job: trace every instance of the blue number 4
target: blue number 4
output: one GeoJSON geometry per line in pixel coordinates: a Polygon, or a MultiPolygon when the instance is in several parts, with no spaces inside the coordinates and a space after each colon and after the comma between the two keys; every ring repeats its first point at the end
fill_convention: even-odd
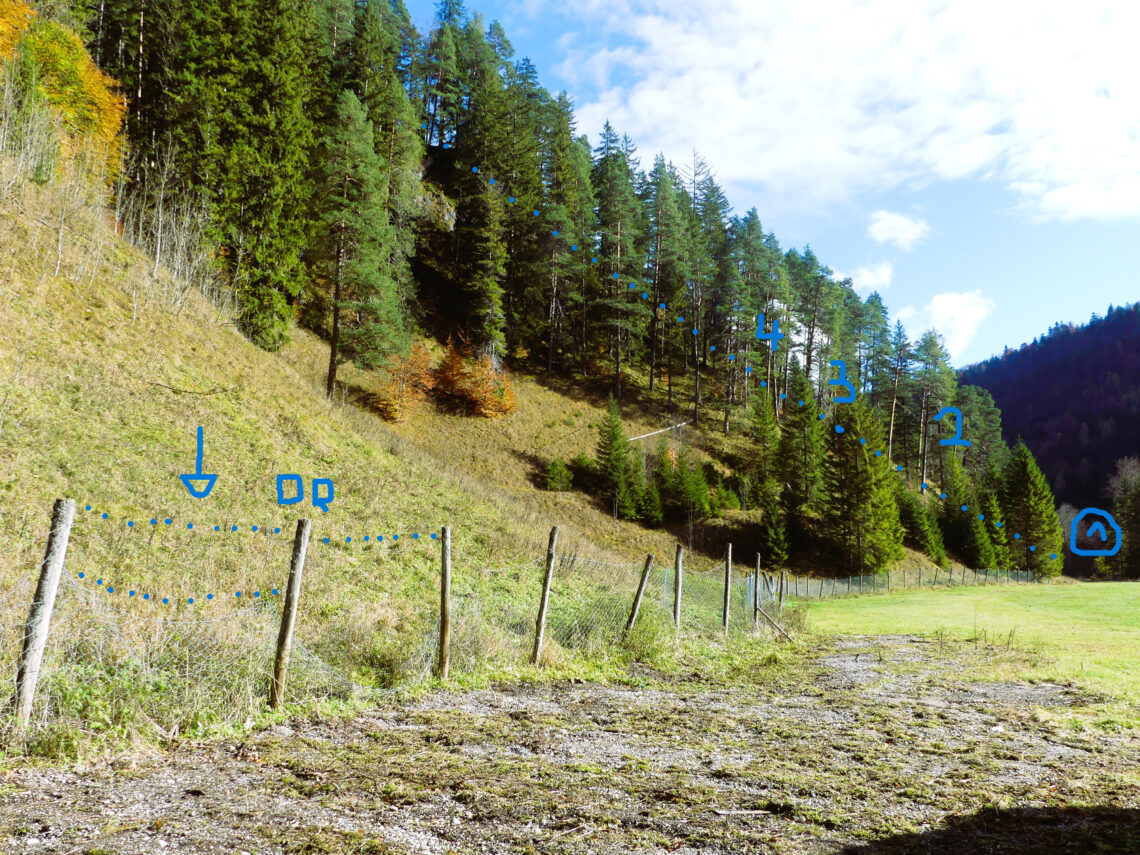
{"type": "Polygon", "coordinates": [[[771,332],[764,332],[765,319],[765,315],[761,313],[758,320],[758,326],[756,334],[756,338],[760,340],[769,340],[773,352],[778,351],[778,341],[785,336],[779,332],[778,319],[773,319],[771,332]]]}

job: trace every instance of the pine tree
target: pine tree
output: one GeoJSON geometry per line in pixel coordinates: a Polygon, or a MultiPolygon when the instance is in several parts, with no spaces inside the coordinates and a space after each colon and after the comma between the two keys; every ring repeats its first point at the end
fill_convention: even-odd
{"type": "Polygon", "coordinates": [[[1061,573],[1063,537],[1053,495],[1032,453],[1023,441],[1019,440],[1004,471],[1001,489],[1001,506],[1005,514],[1005,525],[1014,531],[1010,543],[1011,563],[1016,569],[1033,571],[1040,578],[1061,573]]]}
{"type": "Polygon", "coordinates": [[[622,361],[640,327],[639,319],[649,312],[641,300],[634,300],[630,294],[637,289],[626,287],[641,277],[644,270],[643,259],[636,248],[643,230],[642,213],[634,188],[634,174],[627,151],[612,126],[607,121],[597,150],[592,184],[596,194],[598,231],[601,244],[597,255],[604,283],[603,297],[597,303],[604,313],[608,336],[607,347],[614,361],[614,395],[620,402],[622,394],[622,361]]]}
{"type": "Polygon", "coordinates": [[[402,348],[406,342],[395,284],[384,269],[391,237],[382,202],[385,197],[382,164],[373,147],[373,130],[356,95],[346,89],[338,98],[334,121],[322,146],[320,195],[320,220],[324,234],[323,271],[332,284],[330,354],[326,393],[333,396],[338,364],[347,358],[362,366],[375,367],[382,365],[391,352],[402,348]]]}
{"type": "Polygon", "coordinates": [[[872,412],[865,403],[857,399],[855,403],[842,406],[842,434],[835,430],[840,422],[834,420],[830,425],[832,435],[824,465],[824,508],[829,532],[852,572],[880,572],[903,555],[904,530],[900,522],[895,496],[895,476],[886,457],[873,454],[882,444],[882,432],[872,412]]]}
{"type": "Polygon", "coordinates": [[[347,77],[359,96],[374,130],[374,148],[382,160],[385,194],[383,203],[392,232],[390,251],[385,264],[387,275],[398,284],[401,299],[407,306],[415,297],[409,261],[415,250],[415,229],[422,192],[420,178],[423,156],[423,143],[418,131],[419,121],[401,79],[405,60],[404,38],[416,36],[405,11],[400,16],[388,1],[372,0],[358,7],[347,77]]]}

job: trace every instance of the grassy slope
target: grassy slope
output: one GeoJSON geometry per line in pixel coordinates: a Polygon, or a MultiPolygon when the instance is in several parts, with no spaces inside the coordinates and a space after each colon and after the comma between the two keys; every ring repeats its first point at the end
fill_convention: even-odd
{"type": "MultiPolygon", "coordinates": [[[[1027,648],[1039,654],[1027,671],[1017,670],[1020,678],[1072,681],[1135,702],[1140,700],[1140,669],[1135,654],[1140,645],[1140,585],[1132,583],[1082,583],[1041,586],[995,586],[915,591],[886,596],[855,598],[811,603],[809,617],[811,627],[827,632],[868,634],[897,633],[929,634],[943,632],[957,638],[1007,641],[1011,632],[1013,646],[1027,648]]],[[[996,671],[994,676],[1010,676],[996,671]]]]}

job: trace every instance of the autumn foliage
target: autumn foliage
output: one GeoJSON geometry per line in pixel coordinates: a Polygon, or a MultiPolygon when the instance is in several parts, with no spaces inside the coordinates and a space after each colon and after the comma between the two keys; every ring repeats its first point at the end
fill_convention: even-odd
{"type": "Polygon", "coordinates": [[[5,72],[15,74],[27,99],[40,100],[50,106],[63,128],[63,152],[69,155],[94,148],[112,172],[117,168],[120,154],[119,135],[126,109],[124,98],[115,91],[116,83],[95,65],[77,34],[58,23],[36,17],[34,10],[19,0],[0,0],[0,59],[9,64],[5,72]]]}
{"type": "Polygon", "coordinates": [[[457,343],[449,338],[447,351],[436,373],[436,389],[439,394],[461,402],[473,413],[490,418],[512,412],[518,405],[506,373],[490,355],[473,357],[466,342],[457,343]]]}
{"type": "Polygon", "coordinates": [[[417,341],[406,356],[393,359],[387,369],[388,379],[379,392],[372,395],[370,402],[383,418],[390,421],[401,421],[421,408],[436,387],[436,377],[431,367],[432,357],[423,341],[417,341]]]}

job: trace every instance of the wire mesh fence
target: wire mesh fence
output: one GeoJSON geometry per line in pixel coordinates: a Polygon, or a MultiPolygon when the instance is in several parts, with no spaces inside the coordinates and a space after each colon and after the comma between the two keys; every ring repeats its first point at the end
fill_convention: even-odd
{"type": "Polygon", "coordinates": [[[819,599],[922,588],[956,587],[995,584],[1028,584],[1038,580],[1033,572],[1008,569],[937,568],[903,568],[877,574],[858,575],[839,578],[823,577],[805,577],[785,575],[782,582],[785,597],[791,599],[819,599]]]}
{"type": "MultiPolygon", "coordinates": [[[[190,732],[203,734],[250,721],[264,709],[276,658],[281,655],[283,598],[293,539],[283,526],[250,528],[239,538],[237,524],[195,532],[161,517],[116,528],[98,525],[91,514],[76,524],[70,538],[30,722],[50,737],[77,730],[129,733],[144,727],[167,739],[190,732]]],[[[664,561],[612,563],[569,549],[555,549],[552,567],[536,544],[535,558],[492,569],[458,565],[450,583],[449,662],[456,672],[529,665],[555,665],[574,660],[594,662],[616,656],[628,659],[681,638],[722,638],[783,631],[778,622],[785,602],[933,586],[1030,583],[1033,574],[1002,570],[908,569],[885,574],[821,579],[762,572],[737,564],[700,570],[683,567],[681,552],[664,561]],[[541,644],[536,641],[540,598],[549,568],[550,583],[541,644]]],[[[441,640],[440,553],[431,548],[417,552],[379,549],[374,542],[360,550],[322,538],[305,559],[302,618],[289,644],[287,700],[348,699],[388,693],[401,683],[429,678],[437,666],[441,640]],[[357,586],[350,595],[342,592],[349,579],[357,586]]],[[[35,598],[48,526],[25,517],[12,527],[11,559],[0,570],[0,702],[13,696],[29,611],[35,598]]]]}

